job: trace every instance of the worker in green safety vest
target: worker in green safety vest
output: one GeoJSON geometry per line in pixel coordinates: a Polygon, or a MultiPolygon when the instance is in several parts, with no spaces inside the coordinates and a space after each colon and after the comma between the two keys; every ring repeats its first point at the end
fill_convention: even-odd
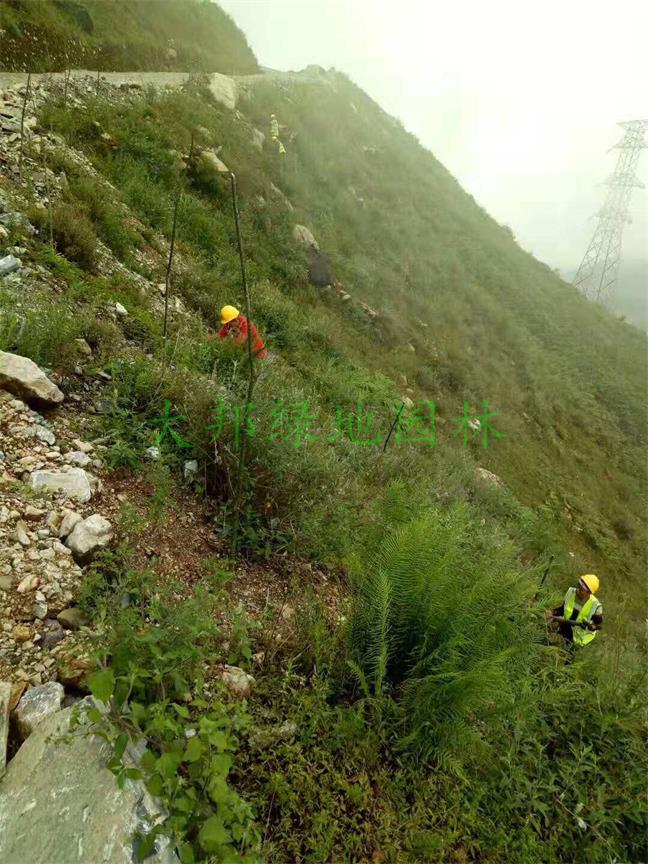
{"type": "Polygon", "coordinates": [[[588,644],[595,638],[603,623],[602,605],[596,596],[600,584],[598,577],[592,574],[586,574],[580,577],[577,587],[570,587],[567,591],[562,605],[553,610],[550,615],[550,619],[557,625],[557,629],[561,636],[571,644],[581,647],[588,644]]]}
{"type": "Polygon", "coordinates": [[[286,150],[282,142],[279,137],[280,131],[280,127],[275,114],[274,113],[270,115],[270,138],[277,147],[277,152],[281,155],[286,155],[286,150]]]}

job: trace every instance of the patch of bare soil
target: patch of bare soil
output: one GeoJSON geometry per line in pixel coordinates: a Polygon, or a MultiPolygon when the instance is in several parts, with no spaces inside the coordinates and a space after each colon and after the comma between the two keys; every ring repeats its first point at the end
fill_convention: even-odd
{"type": "Polygon", "coordinates": [[[127,531],[129,518],[123,516],[125,505],[139,522],[139,530],[129,537],[134,551],[134,566],[151,571],[159,576],[178,580],[190,589],[203,579],[210,570],[222,569],[234,575],[223,584],[223,590],[234,606],[239,606],[254,620],[270,610],[285,621],[291,620],[295,609],[310,589],[329,611],[332,619],[337,619],[344,594],[340,579],[333,573],[309,562],[286,556],[276,557],[262,562],[239,558],[235,562],[229,558],[227,544],[217,533],[204,505],[191,491],[177,488],[167,498],[161,513],[151,506],[156,489],[145,475],[122,472],[114,472],[103,477],[102,510],[112,523],[127,531]]]}

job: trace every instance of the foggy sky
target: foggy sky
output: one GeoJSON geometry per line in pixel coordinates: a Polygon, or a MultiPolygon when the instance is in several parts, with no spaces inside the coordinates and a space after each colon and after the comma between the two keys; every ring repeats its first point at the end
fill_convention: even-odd
{"type": "MultiPolygon", "coordinates": [[[[596,223],[592,216],[600,206],[619,151],[605,152],[622,138],[617,121],[648,118],[648,3],[644,0],[478,0],[224,0],[218,1],[244,31],[262,66],[298,70],[311,63],[344,71],[388,112],[398,117],[498,221],[509,225],[523,247],[552,266],[568,271],[577,268],[596,223]]],[[[628,258],[648,258],[648,190],[636,189],[632,201],[633,223],[625,228],[624,251],[628,258]]],[[[648,152],[643,152],[638,174],[648,186],[648,152]]]]}

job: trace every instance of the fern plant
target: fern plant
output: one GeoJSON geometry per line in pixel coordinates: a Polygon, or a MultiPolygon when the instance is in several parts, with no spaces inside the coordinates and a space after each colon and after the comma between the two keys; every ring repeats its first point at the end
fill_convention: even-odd
{"type": "Polygon", "coordinates": [[[433,759],[458,773],[467,756],[477,755],[483,743],[482,727],[487,716],[506,711],[524,691],[539,639],[529,611],[530,584],[516,560],[514,546],[502,535],[486,534],[465,504],[446,511],[432,510],[414,515],[388,495],[386,505],[397,526],[385,531],[383,540],[366,563],[364,574],[357,581],[349,628],[351,664],[370,697],[379,698],[387,692],[399,699],[404,710],[403,744],[416,750],[424,760],[433,759]]]}

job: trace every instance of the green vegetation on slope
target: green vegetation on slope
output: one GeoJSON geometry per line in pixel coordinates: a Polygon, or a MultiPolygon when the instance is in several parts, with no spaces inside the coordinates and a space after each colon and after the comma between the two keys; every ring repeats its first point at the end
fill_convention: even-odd
{"type": "Polygon", "coordinates": [[[374,553],[357,558],[355,598],[347,626],[334,626],[303,583],[292,586],[293,622],[286,635],[280,609],[248,627],[227,603],[216,580],[207,578],[184,600],[182,586],[163,584],[128,568],[128,548],[104,556],[90,575],[86,601],[107,632],[102,647],[112,664],[91,677],[92,691],[105,702],[114,697],[109,717],[92,712],[115,749],[110,766],[118,778],[125,776],[121,758],[127,736],[144,733],[149,744],[139,767],[151,791],[161,796],[170,816],[147,839],[162,831],[174,839],[182,862],[413,862],[504,864],[603,864],[642,861],[646,828],[644,735],[642,701],[646,670],[618,646],[600,663],[590,656],[566,665],[562,649],[542,643],[542,614],[528,605],[529,575],[514,558],[521,550],[501,533],[494,538],[475,508],[429,509],[401,484],[392,486],[373,514],[380,529],[370,538],[374,553]],[[253,672],[258,682],[251,698],[240,704],[209,672],[217,660],[241,665],[253,672]],[[214,628],[214,609],[229,616],[230,627],[214,628]],[[483,572],[476,586],[469,577],[483,572]]]}
{"type": "MultiPolygon", "coordinates": [[[[433,157],[340,75],[331,75],[318,84],[308,80],[291,83],[257,81],[240,106],[258,127],[267,128],[268,109],[274,109],[295,137],[283,162],[267,147],[261,154],[251,143],[252,126],[211,101],[207,92],[150,96],[127,107],[91,101],[91,117],[59,111],[53,122],[74,142],[84,148],[146,225],[169,235],[174,192],[179,182],[177,151],[188,153],[192,131],[202,128],[196,147],[222,145],[221,157],[238,174],[257,322],[283,360],[280,386],[272,369],[258,395],[270,412],[272,401],[311,402],[317,421],[332,433],[336,407],[364,400],[386,416],[398,405],[405,375],[415,401],[434,400],[438,415],[436,448],[407,447],[407,461],[371,459],[368,447],[345,448],[352,467],[343,483],[329,459],[336,449],[315,441],[289,457],[284,447],[272,481],[267,475],[274,445],[263,450],[265,492],[253,504],[261,515],[268,496],[276,502],[268,516],[295,522],[282,490],[288,474],[280,466],[300,463],[307,477],[315,462],[326,493],[297,509],[297,523],[309,518],[332,526],[326,537],[343,557],[350,513],[374,490],[402,471],[428,477],[437,495],[443,495],[450,462],[478,460],[503,478],[521,503],[548,521],[584,567],[600,571],[614,608],[622,592],[637,598],[645,571],[646,429],[644,418],[646,336],[585,300],[551,271],[518,248],[509,234],[477,207],[433,157]],[[311,226],[344,287],[379,311],[378,319],[369,319],[356,304],[342,305],[332,293],[306,285],[306,261],[292,239],[291,228],[297,221],[311,226]],[[454,422],[465,400],[474,416],[482,412],[485,399],[498,414],[493,424],[506,436],[482,448],[478,439],[462,450],[454,422]],[[295,211],[289,210],[275,188],[286,191],[295,211]],[[99,129],[107,130],[116,146],[105,144],[99,129]],[[365,201],[361,205],[349,190],[350,184],[365,201]],[[337,495],[345,511],[333,505],[337,495]]],[[[220,304],[241,298],[227,184],[212,171],[190,171],[179,228],[180,248],[192,265],[176,277],[177,288],[212,327],[220,304]]]]}
{"type": "Polygon", "coordinates": [[[35,0],[4,0],[0,5],[0,28],[3,32],[0,53],[0,71],[60,71],[69,68],[88,68],[110,71],[133,70],[167,70],[236,73],[248,73],[257,71],[256,60],[243,34],[221,8],[208,0],[35,0]]]}
{"type": "Polygon", "coordinates": [[[255,555],[291,551],[336,565],[351,595],[345,622],[317,608],[305,579],[291,587],[294,628],[288,640],[274,643],[282,615],[213,632],[210,602],[225,606],[212,581],[189,605],[120,561],[101,561],[86,592],[106,630],[101,647],[113,666],[92,683],[101,698],[115,694],[114,743],[118,753],[127,734],[145,731],[152,746],[141,771],[171,811],[166,829],[178,842],[183,861],[225,860],[325,861],[434,861],[539,864],[641,860],[644,835],[642,693],[646,662],[636,627],[618,615],[622,590],[630,594],[632,616],[641,615],[645,434],[640,411],[644,382],[645,337],[589,304],[532,258],[466,196],[438,163],[341,75],[254,82],[235,115],[215,103],[199,81],[178,93],[150,94],[113,104],[90,97],[81,112],[50,104],[43,119],[92,160],[97,178],[59,149],[48,163],[67,177],[63,199],[54,212],[55,246],[75,264],[48,248],[48,213],[34,214],[40,238],[21,242],[66,286],[23,323],[4,317],[1,345],[70,370],[69,341],[83,335],[93,346],[96,366],[112,374],[98,423],[111,444],[111,464],[141,469],[145,447],[153,443],[166,398],[188,450],[163,441],[163,461],[173,471],[193,455],[217,526],[227,535],[236,458],[235,432],[230,421],[214,447],[215,406],[221,401],[230,420],[245,398],[245,370],[238,350],[205,339],[222,303],[242,301],[228,186],[202,155],[213,146],[238,176],[256,320],[277,358],[263,369],[254,397],[258,433],[251,440],[246,486],[245,549],[255,555]],[[572,665],[547,635],[541,610],[528,603],[550,550],[557,554],[552,586],[540,599],[544,608],[582,567],[601,570],[606,632],[572,665]],[[404,375],[417,401],[433,399],[439,408],[437,447],[393,441],[388,450],[355,444],[336,427],[336,408],[370,404],[378,421],[390,423],[404,387],[404,375]],[[156,234],[168,236],[177,189],[183,193],[173,285],[189,311],[172,317],[170,345],[162,341],[161,322],[131,279],[97,275],[96,238],[155,283],[164,277],[164,248],[156,234]],[[344,288],[380,311],[377,319],[306,282],[307,261],[291,235],[295,222],[312,227],[344,288]],[[202,669],[215,661],[239,663],[258,677],[256,694],[241,711],[220,691],[203,692],[202,669]],[[494,424],[506,434],[483,449],[480,437],[463,447],[452,422],[464,400],[478,413],[486,398],[498,413],[494,424]],[[308,402],[314,441],[266,436],[279,400],[295,408],[308,402]],[[286,126],[287,159],[252,145],[252,126],[265,130],[271,109],[286,126]],[[477,462],[497,470],[509,488],[494,487],[475,476],[477,462]],[[127,305],[129,317],[112,322],[106,312],[115,299],[127,305]],[[290,738],[272,737],[286,720],[297,724],[290,738]],[[271,736],[271,747],[261,747],[249,730],[271,736]],[[118,610],[124,590],[133,596],[132,609],[118,610]],[[134,683],[134,697],[122,706],[125,682],[134,683]]]}

